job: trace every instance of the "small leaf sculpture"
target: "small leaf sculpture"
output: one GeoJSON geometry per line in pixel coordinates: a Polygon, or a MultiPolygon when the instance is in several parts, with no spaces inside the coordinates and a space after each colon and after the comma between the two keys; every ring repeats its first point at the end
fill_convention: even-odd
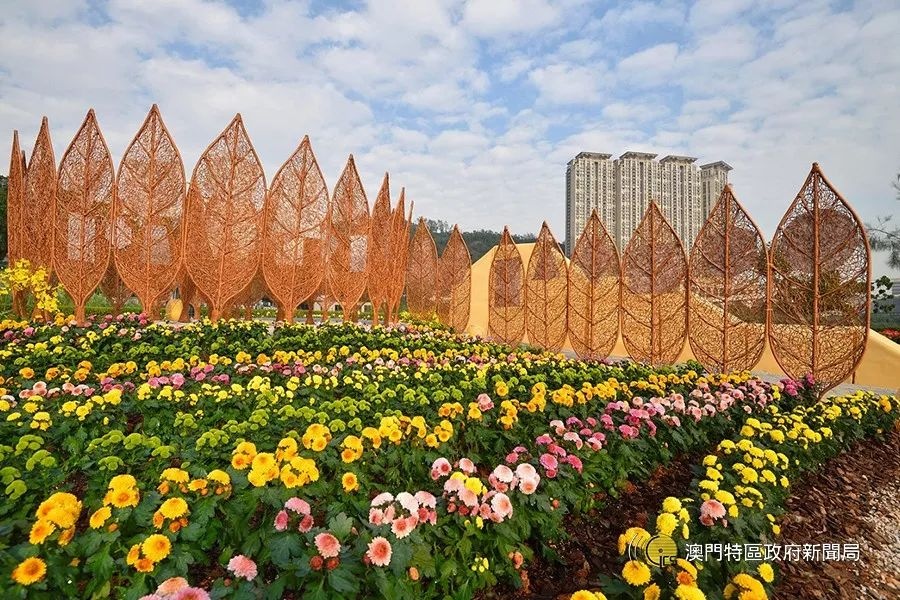
{"type": "Polygon", "coordinates": [[[619,331],[619,306],[621,282],[620,257],[614,242],[594,210],[574,248],[569,266],[568,323],[568,334],[572,348],[582,360],[603,360],[613,352],[619,331]]]}
{"type": "Polygon", "coordinates": [[[56,274],[75,304],[75,318],[80,323],[85,323],[85,305],[107,271],[110,259],[110,222],[112,214],[114,194],[114,171],[110,153],[91,109],[62,158],[58,172],[53,256],[56,274]]]}
{"type": "Polygon", "coordinates": [[[676,361],[685,344],[687,325],[687,262],[681,242],[655,202],[650,204],[641,222],[631,238],[623,254],[622,317],[622,335],[625,348],[634,359],[654,365],[671,364],[676,361]]]}
{"type": "Polygon", "coordinates": [[[767,259],[766,246],[759,229],[735,197],[730,185],[726,185],[697,238],[690,253],[690,316],[689,339],[695,357],[710,371],[723,373],[752,369],[759,361],[763,351],[766,333],[766,319],[767,259]]]}
{"type": "Polygon", "coordinates": [[[851,375],[861,359],[866,346],[870,311],[870,251],[865,231],[857,215],[825,177],[818,164],[814,163],[805,183],[779,224],[770,248],[770,265],[769,340],[775,358],[786,374],[797,379],[810,374],[823,394],[851,375]]]}
{"type": "Polygon", "coordinates": [[[327,187],[307,135],[295,151],[282,166],[273,179],[267,202],[262,268],[265,282],[282,309],[286,322],[292,322],[294,313],[298,305],[309,300],[320,286],[325,276],[325,256],[328,231],[328,217],[330,201],[327,187]]]}
{"type": "Polygon", "coordinates": [[[437,252],[435,243],[424,218],[420,218],[414,235],[410,243],[406,282],[408,309],[413,316],[420,319],[430,319],[437,309],[437,252]]]}
{"type": "Polygon", "coordinates": [[[520,344],[525,334],[525,297],[523,260],[507,228],[505,226],[491,263],[488,287],[489,298],[488,333],[490,337],[500,342],[513,346],[520,344]]]}
{"type": "Polygon", "coordinates": [[[54,267],[53,262],[56,202],[57,198],[57,170],[47,117],[43,117],[40,129],[26,170],[23,209],[21,213],[19,257],[29,260],[33,267],[44,267],[52,271],[54,267]]]}
{"type": "Polygon", "coordinates": [[[185,217],[186,230],[185,260],[190,277],[210,303],[210,316],[213,321],[218,320],[233,298],[253,280],[258,268],[264,222],[263,215],[266,193],[266,180],[261,164],[238,113],[229,125],[210,145],[201,156],[194,170],[188,195],[185,217]]]}
{"type": "MultiPolygon", "coordinates": [[[[110,303],[113,314],[121,314],[125,302],[133,295],[131,290],[124,284],[116,269],[115,261],[110,260],[108,268],[100,282],[99,287],[100,290],[110,303]]],[[[154,306],[152,305],[146,307],[142,307],[144,312],[150,316],[153,312],[154,306]]]]}
{"type": "Polygon", "coordinates": [[[378,317],[381,307],[385,304],[385,323],[387,323],[387,306],[394,273],[394,265],[397,258],[394,246],[394,240],[395,234],[390,203],[389,176],[385,173],[384,179],[373,208],[369,259],[370,263],[368,286],[368,294],[373,310],[373,323],[378,323],[378,317]]]}
{"type": "Polygon", "coordinates": [[[10,265],[14,264],[18,259],[22,258],[22,251],[20,247],[22,243],[22,217],[24,210],[25,184],[25,167],[23,155],[19,143],[18,131],[13,131],[13,137],[7,188],[7,251],[10,265]]]}
{"type": "Polygon", "coordinates": [[[411,203],[409,217],[405,213],[405,189],[401,188],[400,198],[397,205],[392,213],[391,227],[393,232],[392,243],[396,256],[392,272],[389,293],[387,313],[387,322],[392,323],[397,321],[398,310],[406,284],[406,276],[408,267],[410,230],[414,203],[411,203]]]}
{"type": "Polygon", "coordinates": [[[438,315],[442,323],[458,332],[465,331],[469,321],[471,297],[471,258],[465,241],[457,226],[454,225],[445,248],[439,259],[438,268],[438,315]]]}
{"type": "Polygon", "coordinates": [[[113,235],[113,254],[116,272],[126,287],[134,291],[142,305],[143,310],[149,313],[158,299],[172,287],[181,265],[182,253],[182,223],[186,194],[186,176],[181,156],[161,117],[158,107],[154,104],[144,122],[125,152],[117,175],[113,235]]]}
{"type": "Polygon", "coordinates": [[[336,183],[333,193],[327,276],[330,294],[342,306],[344,321],[350,321],[365,291],[368,279],[369,258],[370,215],[366,196],[351,154],[344,170],[336,183]]]}
{"type": "Polygon", "coordinates": [[[562,349],[567,334],[567,298],[568,278],[565,258],[548,225],[544,222],[529,259],[526,277],[526,328],[529,342],[551,351],[557,352],[562,349]]]}

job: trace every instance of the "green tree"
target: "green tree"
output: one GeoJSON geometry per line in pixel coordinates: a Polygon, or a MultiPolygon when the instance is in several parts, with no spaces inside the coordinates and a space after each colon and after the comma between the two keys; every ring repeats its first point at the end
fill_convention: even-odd
{"type": "MultiPolygon", "coordinates": [[[[870,244],[873,250],[878,251],[884,251],[889,253],[888,260],[889,266],[894,269],[900,269],[900,228],[891,225],[891,215],[884,217],[879,217],[874,225],[867,225],[869,236],[870,244]]],[[[900,202],[900,172],[892,184],[895,191],[896,199],[900,202]]]]}

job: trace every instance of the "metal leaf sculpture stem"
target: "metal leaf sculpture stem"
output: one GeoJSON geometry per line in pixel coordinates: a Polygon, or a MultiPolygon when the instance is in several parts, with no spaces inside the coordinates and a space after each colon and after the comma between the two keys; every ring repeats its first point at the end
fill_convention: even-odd
{"type": "Polygon", "coordinates": [[[407,269],[407,300],[409,312],[415,317],[421,319],[430,319],[437,309],[437,286],[438,282],[437,273],[438,266],[436,245],[424,218],[420,218],[414,235],[410,243],[409,258],[407,269]]]}
{"type": "Polygon", "coordinates": [[[726,185],[697,237],[690,254],[690,315],[689,338],[695,357],[711,372],[726,372],[750,370],[757,364],[763,353],[766,331],[767,251],[760,230],[736,199],[730,185],[726,185]]]}
{"type": "Polygon", "coordinates": [[[40,129],[26,170],[23,206],[20,219],[19,258],[27,258],[33,267],[44,267],[52,271],[53,267],[53,259],[56,203],[57,171],[47,117],[43,117],[40,129]]]}
{"type": "Polygon", "coordinates": [[[619,333],[619,308],[621,281],[621,267],[619,253],[611,237],[594,210],[574,248],[569,266],[568,319],[568,334],[572,348],[581,359],[592,360],[603,360],[612,353],[619,333]]]}
{"type": "Polygon", "coordinates": [[[869,323],[871,273],[869,245],[864,227],[856,214],[825,177],[818,164],[814,163],[805,183],[778,225],[770,250],[769,305],[769,339],[775,359],[787,375],[796,378],[811,374],[823,394],[851,375],[860,361],[866,346],[869,323]]]}
{"type": "Polygon", "coordinates": [[[284,319],[291,323],[297,306],[310,299],[321,285],[325,275],[325,256],[329,206],[330,201],[327,186],[312,149],[308,136],[305,136],[299,146],[278,171],[272,181],[267,202],[265,237],[262,258],[262,269],[266,284],[282,309],[284,319]]]}
{"type": "Polygon", "coordinates": [[[560,351],[565,341],[567,330],[567,303],[568,281],[566,260],[547,223],[544,222],[529,259],[526,275],[526,329],[529,342],[551,351],[560,351]]]}
{"type": "Polygon", "coordinates": [[[85,323],[85,304],[107,271],[110,259],[110,226],[115,192],[113,163],[107,146],[91,109],[62,158],[58,172],[54,243],[54,263],[57,276],[75,303],[75,319],[80,323],[85,323]]]}
{"type": "Polygon", "coordinates": [[[149,313],[157,301],[173,286],[182,262],[182,230],[186,193],[186,179],[184,166],[179,152],[161,117],[158,107],[154,104],[144,122],[128,147],[119,166],[116,184],[113,236],[113,253],[115,269],[125,286],[135,292],[144,311],[149,313]]]}
{"type": "Polygon", "coordinates": [[[335,186],[332,201],[331,230],[328,253],[328,286],[330,293],[342,307],[344,320],[349,322],[367,286],[369,262],[369,242],[371,222],[367,199],[351,154],[346,166],[335,186]]]}
{"type": "Polygon", "coordinates": [[[508,228],[505,226],[491,263],[488,287],[489,299],[488,336],[507,345],[516,346],[521,343],[525,333],[525,303],[524,270],[522,258],[510,235],[508,228]]]}
{"type": "Polygon", "coordinates": [[[685,344],[687,324],[687,262],[681,242],[655,202],[652,202],[623,253],[623,278],[621,308],[623,344],[633,359],[655,365],[670,364],[676,361],[685,344]]]}
{"type": "Polygon", "coordinates": [[[464,332],[469,322],[471,298],[471,258],[465,241],[457,226],[454,225],[445,248],[439,259],[438,270],[438,316],[442,323],[458,332],[464,332]]]}
{"type": "Polygon", "coordinates": [[[395,235],[390,202],[389,177],[386,172],[372,212],[372,220],[369,262],[368,296],[372,306],[373,315],[372,320],[373,324],[377,324],[379,320],[379,310],[385,304],[385,325],[388,319],[388,311],[387,306],[394,273],[394,265],[396,258],[393,243],[395,235]]]}
{"type": "Polygon", "coordinates": [[[210,316],[213,321],[218,320],[233,298],[252,281],[258,268],[261,243],[266,185],[265,177],[261,164],[238,113],[229,125],[210,145],[201,156],[194,170],[188,195],[185,217],[186,230],[185,262],[192,280],[210,303],[210,316]]]}

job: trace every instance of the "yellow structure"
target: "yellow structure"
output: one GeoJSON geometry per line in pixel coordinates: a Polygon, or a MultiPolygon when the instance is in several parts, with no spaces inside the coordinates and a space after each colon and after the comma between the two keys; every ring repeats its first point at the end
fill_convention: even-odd
{"type": "MultiPolygon", "coordinates": [[[[860,385],[894,390],[900,388],[900,345],[870,329],[865,354],[853,377],[846,381],[860,385]]],[[[471,334],[486,336],[488,329],[488,286],[490,267],[495,251],[495,247],[473,264],[471,275],[472,288],[470,317],[467,330],[471,334]]],[[[767,343],[760,361],[755,368],[756,372],[784,376],[783,372],[776,362],[767,343]]],[[[526,266],[535,244],[516,244],[526,266]]],[[[678,358],[679,362],[695,359],[689,345],[686,342],[678,358]]],[[[613,351],[613,357],[628,357],[620,336],[613,351]]],[[[567,339],[563,350],[571,351],[571,346],[567,339]]]]}

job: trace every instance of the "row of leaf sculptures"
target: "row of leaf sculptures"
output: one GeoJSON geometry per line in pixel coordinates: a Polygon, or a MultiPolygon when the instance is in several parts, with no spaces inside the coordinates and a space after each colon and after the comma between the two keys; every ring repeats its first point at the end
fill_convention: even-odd
{"type": "Polygon", "coordinates": [[[352,155],[330,195],[307,137],[267,184],[264,171],[239,114],[203,152],[188,184],[181,156],[155,104],[124,154],[117,173],[92,109],[56,167],[47,118],[43,120],[30,160],[27,164],[14,131],[9,186],[9,254],[12,261],[22,258],[49,269],[74,300],[77,320],[84,321],[87,298],[99,287],[118,311],[132,292],[149,311],[177,285],[186,306],[206,302],[212,319],[249,307],[265,296],[277,301],[281,318],[289,320],[302,302],[340,303],[346,319],[352,316],[367,290],[376,312],[384,306],[386,321],[396,319],[405,281],[412,208],[406,216],[404,191],[392,210],[387,173],[371,213],[352,155]]]}
{"type": "Polygon", "coordinates": [[[526,266],[507,229],[503,232],[490,267],[488,336],[511,345],[519,344],[527,334],[530,343],[555,351],[562,349],[567,341],[581,359],[606,359],[613,351],[619,334],[630,357],[656,365],[675,363],[688,340],[696,358],[708,369],[718,372],[753,369],[760,360],[767,338],[776,359],[786,374],[799,378],[810,373],[825,391],[852,375],[865,350],[869,320],[870,285],[869,246],[860,219],[814,164],[805,184],[780,223],[768,249],[760,231],[727,185],[714,207],[687,257],[681,242],[655,203],[651,204],[621,256],[595,211],[576,243],[569,265],[545,222],[526,266]]]}

